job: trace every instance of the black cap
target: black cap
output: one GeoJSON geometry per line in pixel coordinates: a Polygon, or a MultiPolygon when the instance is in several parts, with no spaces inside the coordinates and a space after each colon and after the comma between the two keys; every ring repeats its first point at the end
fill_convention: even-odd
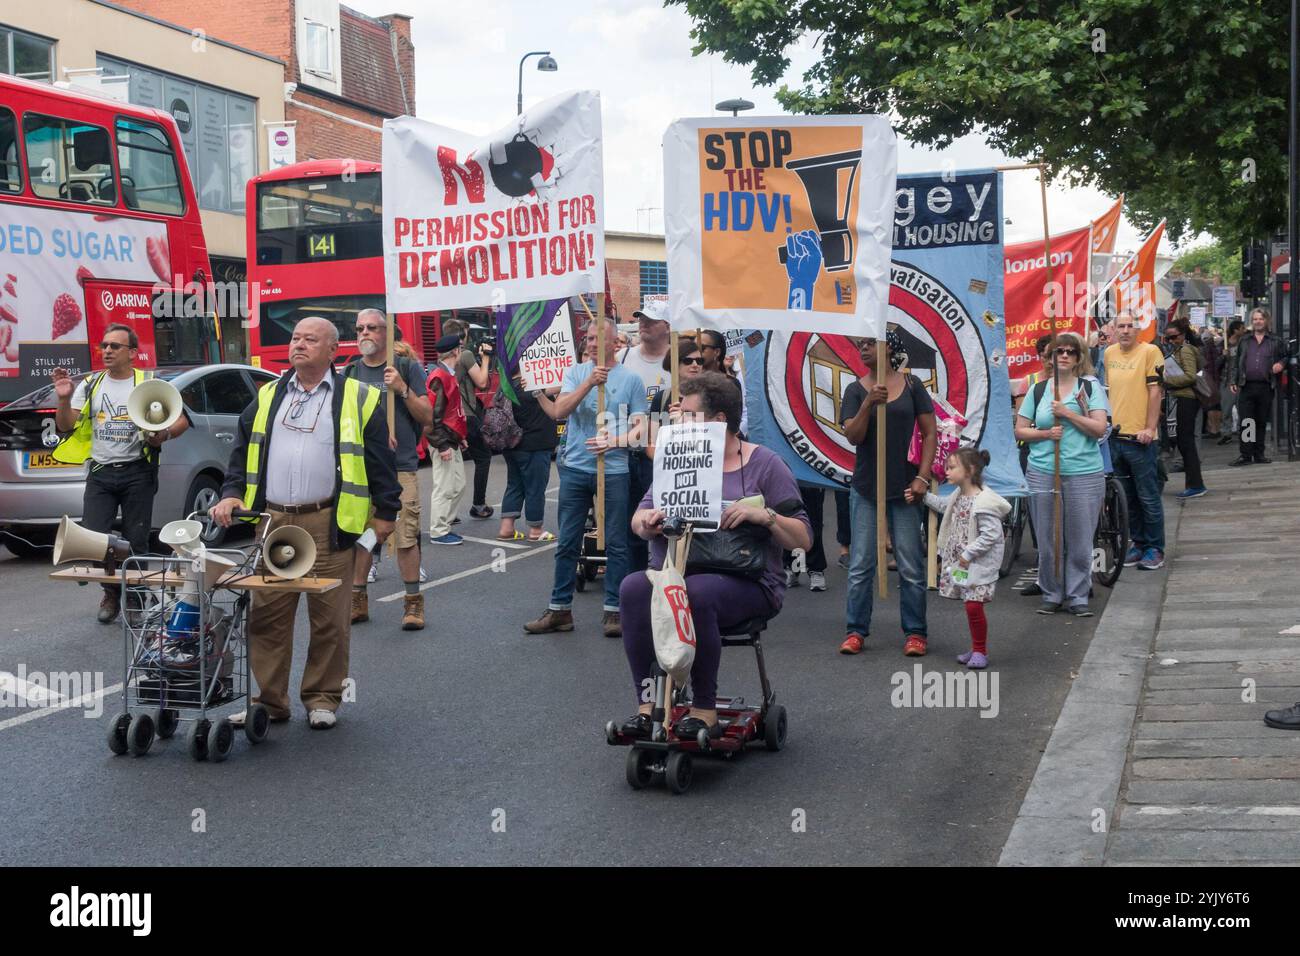
{"type": "Polygon", "coordinates": [[[461,338],[456,335],[444,335],[435,343],[435,349],[439,355],[446,354],[458,348],[461,344],[461,338]]]}

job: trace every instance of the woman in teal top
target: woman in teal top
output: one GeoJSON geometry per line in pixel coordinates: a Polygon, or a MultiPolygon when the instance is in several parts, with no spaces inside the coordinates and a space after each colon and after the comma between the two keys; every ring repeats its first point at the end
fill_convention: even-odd
{"type": "Polygon", "coordinates": [[[1050,347],[1059,377],[1060,401],[1054,401],[1054,380],[1050,378],[1027,393],[1017,415],[1015,437],[1027,443],[1030,448],[1026,476],[1029,488],[1029,503],[1038,545],[1038,581],[1043,601],[1038,613],[1052,614],[1062,610],[1077,616],[1092,616],[1088,603],[1091,581],[1092,543],[1105,491],[1105,479],[1099,442],[1107,429],[1106,399],[1096,379],[1082,338],[1072,333],[1061,333],[1050,347]],[[1063,579],[1056,578],[1052,507],[1055,442],[1059,441],[1062,505],[1063,579]]]}

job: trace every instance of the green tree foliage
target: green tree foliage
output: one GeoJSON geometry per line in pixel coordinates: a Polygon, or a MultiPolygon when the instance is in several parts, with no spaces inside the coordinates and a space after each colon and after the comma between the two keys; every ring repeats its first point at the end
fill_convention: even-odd
{"type": "Polygon", "coordinates": [[[1205,231],[1239,242],[1269,235],[1285,222],[1289,5],[1279,0],[1082,0],[1072,2],[969,0],[666,0],[685,7],[694,22],[695,53],[709,51],[749,68],[757,85],[774,85],[789,69],[788,49],[805,35],[815,38],[819,57],[797,89],[782,85],[777,95],[784,108],[799,113],[872,112],[891,114],[898,132],[911,142],[939,148],[968,133],[979,133],[993,148],[1027,160],[1041,157],[1071,184],[1092,184],[1113,195],[1126,192],[1129,218],[1147,230],[1167,217],[1171,239],[1205,231]]]}
{"type": "Polygon", "coordinates": [[[1226,283],[1236,283],[1241,275],[1241,247],[1235,244],[1223,241],[1194,247],[1177,256],[1171,270],[1177,273],[1191,274],[1199,267],[1205,276],[1220,275],[1226,283]]]}

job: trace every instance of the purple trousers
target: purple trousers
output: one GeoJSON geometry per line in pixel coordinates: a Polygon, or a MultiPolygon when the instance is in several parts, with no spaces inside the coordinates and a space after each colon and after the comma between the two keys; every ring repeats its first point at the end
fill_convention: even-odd
{"type": "MultiPolygon", "coordinates": [[[[691,678],[695,708],[713,709],[716,703],[717,677],[722,648],[721,629],[757,617],[770,617],[774,612],[764,589],[755,581],[730,575],[712,574],[693,574],[685,577],[697,643],[691,678]]],[[[656,660],[650,614],[652,585],[644,571],[625,576],[620,589],[623,639],[638,703],[642,702],[643,681],[650,677],[656,660]]]]}

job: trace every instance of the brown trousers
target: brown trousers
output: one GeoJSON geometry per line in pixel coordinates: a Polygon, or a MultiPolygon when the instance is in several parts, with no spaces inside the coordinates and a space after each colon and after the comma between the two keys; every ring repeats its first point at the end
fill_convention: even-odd
{"type": "MultiPolygon", "coordinates": [[[[330,546],[330,529],[334,522],[333,507],[309,514],[296,516],[272,511],[269,530],[289,523],[306,529],[316,542],[317,556],[310,575],[341,580],[339,586],[325,593],[306,596],[310,625],[309,649],[300,691],[301,700],[307,709],[337,710],[342,699],[343,683],[349,670],[351,589],[355,548],[335,552],[330,546]]],[[[289,687],[296,611],[302,594],[254,591],[250,613],[248,658],[261,693],[254,700],[263,703],[273,718],[290,717],[289,687]]]]}

